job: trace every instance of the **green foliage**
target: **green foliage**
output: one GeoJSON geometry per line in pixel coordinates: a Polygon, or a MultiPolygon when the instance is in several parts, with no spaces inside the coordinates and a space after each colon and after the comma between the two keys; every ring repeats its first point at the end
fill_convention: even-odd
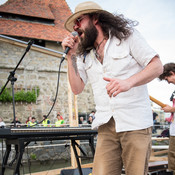
{"type": "Polygon", "coordinates": [[[20,90],[22,91],[18,91],[14,94],[15,100],[16,102],[23,101],[25,101],[25,94],[24,90],[20,90]]]}
{"type": "MultiPolygon", "coordinates": [[[[18,91],[14,94],[15,102],[28,102],[28,103],[32,102],[36,102],[36,100],[39,95],[39,88],[37,88],[35,92],[35,89],[32,89],[32,91],[28,91],[26,92],[23,90],[18,91]]],[[[3,102],[12,102],[12,100],[11,89],[7,89],[5,88],[3,92],[0,96],[0,101],[3,102]]]]}
{"type": "Polygon", "coordinates": [[[36,97],[37,99],[35,92],[35,90],[33,90],[30,92],[28,91],[25,95],[26,98],[25,98],[27,102],[36,102],[36,97]]]}
{"type": "Polygon", "coordinates": [[[10,89],[6,89],[6,87],[3,92],[0,96],[0,101],[3,102],[12,102],[12,96],[10,92],[10,89]]]}
{"type": "Polygon", "coordinates": [[[32,160],[36,160],[36,156],[37,158],[36,154],[32,153],[31,153],[30,157],[32,160]]]}

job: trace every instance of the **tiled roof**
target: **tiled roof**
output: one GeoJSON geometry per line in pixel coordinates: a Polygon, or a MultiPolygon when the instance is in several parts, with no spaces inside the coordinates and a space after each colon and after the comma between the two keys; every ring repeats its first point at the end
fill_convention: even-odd
{"type": "Polygon", "coordinates": [[[39,39],[55,41],[62,41],[63,38],[67,35],[67,31],[64,28],[64,23],[66,19],[70,16],[72,12],[71,11],[65,0],[8,0],[5,4],[0,6],[0,13],[6,13],[17,16],[19,15],[23,17],[29,17],[30,21],[23,20],[11,18],[0,18],[0,34],[2,34],[12,36],[26,37],[28,38],[39,39]],[[40,23],[35,21],[35,18],[40,19],[46,20],[46,21],[50,20],[53,21],[53,24],[44,23],[40,23]]]}

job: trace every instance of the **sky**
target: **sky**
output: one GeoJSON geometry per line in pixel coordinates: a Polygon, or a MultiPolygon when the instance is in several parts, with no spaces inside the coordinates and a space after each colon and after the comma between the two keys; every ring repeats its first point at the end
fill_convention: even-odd
{"type": "MultiPolygon", "coordinates": [[[[175,10],[174,12],[175,6],[175,0],[92,0],[99,4],[103,9],[108,11],[112,13],[123,14],[127,18],[138,21],[139,25],[136,27],[141,33],[153,49],[158,53],[163,64],[171,62],[175,62],[175,10]]],[[[171,95],[175,89],[175,86],[164,81],[159,82],[158,78],[148,83],[148,91],[151,96],[166,104],[173,105],[169,100],[171,95]]],[[[86,0],[66,0],[72,12],[74,12],[76,5],[86,0]]],[[[4,3],[7,0],[0,0],[0,4],[4,3]]],[[[159,107],[155,104],[154,105],[155,107],[159,107]]]]}

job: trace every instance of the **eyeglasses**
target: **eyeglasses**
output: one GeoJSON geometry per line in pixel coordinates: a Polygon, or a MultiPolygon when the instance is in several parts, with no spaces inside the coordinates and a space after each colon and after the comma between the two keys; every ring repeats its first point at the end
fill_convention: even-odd
{"type": "Polygon", "coordinates": [[[81,21],[86,17],[84,16],[77,18],[74,23],[75,25],[74,24],[73,28],[76,26],[80,27],[81,25],[81,21]]]}

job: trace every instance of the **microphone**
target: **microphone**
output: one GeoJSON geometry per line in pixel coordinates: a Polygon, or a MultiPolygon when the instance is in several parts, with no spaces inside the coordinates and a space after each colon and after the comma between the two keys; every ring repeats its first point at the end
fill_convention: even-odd
{"type": "MultiPolygon", "coordinates": [[[[66,47],[66,48],[62,57],[63,58],[65,58],[65,57],[69,51],[70,49],[70,47],[66,47]]],[[[78,35],[79,34],[75,31],[71,33],[74,37],[78,35]]],[[[63,59],[63,60],[64,60],[65,59],[63,59]]]]}

